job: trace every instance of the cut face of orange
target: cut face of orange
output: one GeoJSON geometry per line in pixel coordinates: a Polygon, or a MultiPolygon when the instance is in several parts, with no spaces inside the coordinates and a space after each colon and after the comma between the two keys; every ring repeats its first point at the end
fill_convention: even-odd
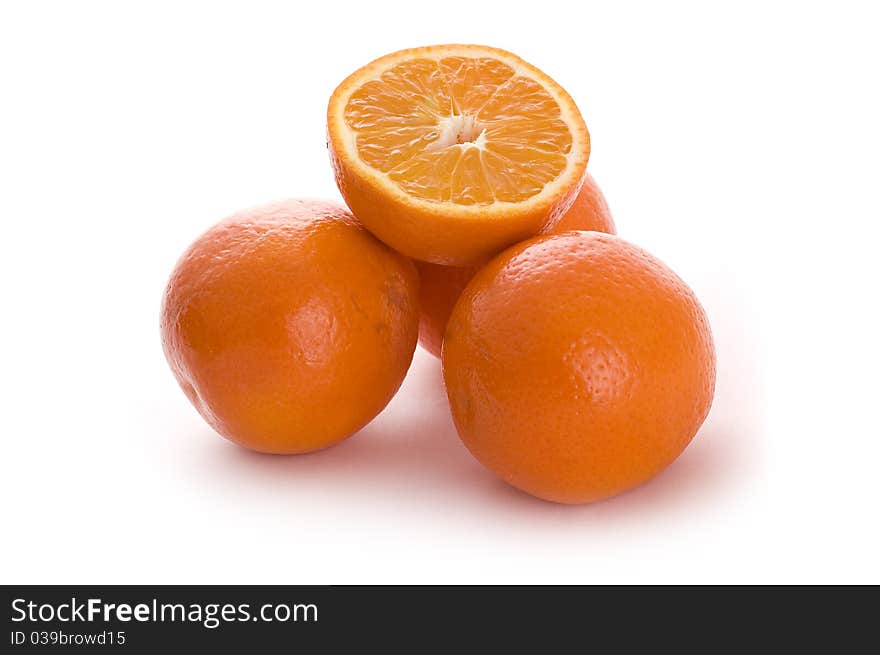
{"type": "Polygon", "coordinates": [[[576,106],[566,92],[547,75],[508,52],[483,46],[449,45],[404,50],[381,58],[350,75],[334,92],[328,107],[328,141],[339,188],[354,214],[379,238],[410,257],[441,264],[472,265],[510,244],[529,237],[553,222],[570,206],[584,177],[590,149],[588,131],[576,106]]]}

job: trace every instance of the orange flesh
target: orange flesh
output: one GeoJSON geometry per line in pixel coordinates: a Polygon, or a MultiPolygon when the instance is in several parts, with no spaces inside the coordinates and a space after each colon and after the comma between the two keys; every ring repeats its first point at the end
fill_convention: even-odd
{"type": "Polygon", "coordinates": [[[512,67],[491,57],[475,58],[455,56],[435,60],[424,58],[401,62],[355,90],[345,108],[345,122],[355,135],[358,155],[365,164],[385,174],[407,194],[424,200],[469,205],[486,205],[498,202],[521,202],[536,195],[565,170],[572,143],[571,131],[562,117],[559,105],[546,89],[531,78],[517,75],[512,67]]]}

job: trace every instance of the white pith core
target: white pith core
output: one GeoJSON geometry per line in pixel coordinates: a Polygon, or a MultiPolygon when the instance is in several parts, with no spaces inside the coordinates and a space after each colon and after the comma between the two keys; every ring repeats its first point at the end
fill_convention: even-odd
{"type": "Polygon", "coordinates": [[[486,131],[484,126],[473,116],[465,114],[455,114],[441,119],[438,125],[439,137],[428,145],[426,150],[435,151],[458,145],[464,148],[471,147],[484,148],[486,141],[486,131]]]}

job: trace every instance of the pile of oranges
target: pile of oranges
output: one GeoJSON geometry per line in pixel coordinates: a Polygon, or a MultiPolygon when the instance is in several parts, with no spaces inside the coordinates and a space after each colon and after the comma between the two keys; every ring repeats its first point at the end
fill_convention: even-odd
{"type": "Polygon", "coordinates": [[[348,207],[331,201],[291,200],[238,212],[207,231],[183,254],[169,280],[162,307],[161,328],[165,355],[180,386],[204,419],[221,435],[245,447],[268,453],[303,453],[330,446],[357,432],[387,405],[407,373],[417,341],[440,360],[450,407],[460,439],[477,459],[505,481],[537,497],[564,503],[584,503],[608,497],[645,482],[672,462],[690,442],[708,413],[714,391],[715,357],[708,321],[694,293],[663,263],[615,235],[615,225],[601,192],[586,168],[591,146],[585,122],[572,98],[547,75],[509,52],[483,46],[447,45],[406,50],[382,57],[353,73],[333,93],[328,106],[328,144],[338,186],[348,207]]]}

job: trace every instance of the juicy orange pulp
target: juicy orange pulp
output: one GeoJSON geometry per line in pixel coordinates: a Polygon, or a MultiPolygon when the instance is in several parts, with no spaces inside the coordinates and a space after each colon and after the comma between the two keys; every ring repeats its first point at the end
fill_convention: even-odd
{"type": "Polygon", "coordinates": [[[450,56],[438,60],[418,59],[403,61],[382,74],[380,78],[363,84],[350,98],[345,109],[345,122],[357,136],[357,149],[362,161],[384,173],[409,194],[422,199],[469,205],[501,202],[517,202],[533,197],[564,170],[573,140],[568,126],[560,117],[560,107],[554,98],[532,78],[518,76],[511,66],[493,58],[450,56]]]}

